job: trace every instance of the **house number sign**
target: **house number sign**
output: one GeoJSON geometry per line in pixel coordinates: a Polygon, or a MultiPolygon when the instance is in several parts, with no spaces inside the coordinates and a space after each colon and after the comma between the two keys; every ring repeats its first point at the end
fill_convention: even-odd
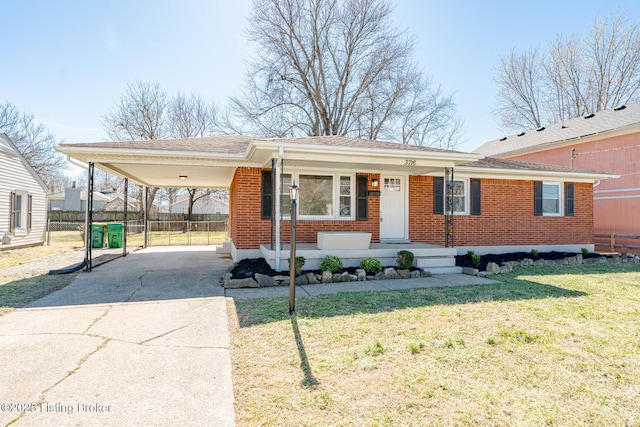
{"type": "Polygon", "coordinates": [[[404,165],[407,166],[415,166],[417,163],[418,162],[414,159],[405,159],[405,161],[404,165]]]}

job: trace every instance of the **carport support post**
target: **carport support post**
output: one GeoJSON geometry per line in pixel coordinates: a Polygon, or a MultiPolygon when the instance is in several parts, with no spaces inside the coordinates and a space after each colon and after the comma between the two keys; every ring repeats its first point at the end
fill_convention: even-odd
{"type": "Polygon", "coordinates": [[[127,255],[127,232],[128,224],[127,226],[128,208],[128,178],[125,178],[124,183],[124,196],[123,219],[123,257],[127,255]]]}
{"type": "Polygon", "coordinates": [[[149,191],[149,187],[145,185],[144,198],[143,220],[144,228],[144,241],[143,245],[144,248],[148,247],[148,220],[149,222],[148,215],[148,211],[149,191]]]}
{"type": "Polygon", "coordinates": [[[85,255],[84,259],[85,263],[85,271],[92,271],[92,224],[93,202],[94,172],[94,163],[90,162],[88,164],[88,172],[87,197],[85,211],[86,211],[85,218],[85,255]]]}

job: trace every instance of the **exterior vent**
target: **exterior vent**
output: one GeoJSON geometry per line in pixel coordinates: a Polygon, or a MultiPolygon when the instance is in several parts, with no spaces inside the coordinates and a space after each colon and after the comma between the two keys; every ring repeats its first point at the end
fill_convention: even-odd
{"type": "Polygon", "coordinates": [[[595,114],[593,113],[591,113],[589,114],[585,116],[584,115],[584,119],[589,119],[595,117],[595,114]]]}
{"type": "Polygon", "coordinates": [[[501,138],[500,137],[499,141],[504,141],[508,138],[506,136],[501,138]]]}
{"type": "Polygon", "coordinates": [[[626,105],[621,105],[619,106],[614,108],[613,110],[616,111],[620,111],[626,109],[626,105]]]}
{"type": "Polygon", "coordinates": [[[519,137],[520,137],[526,134],[524,133],[526,132],[522,132],[516,135],[519,137]]]}
{"type": "Polygon", "coordinates": [[[535,130],[538,132],[545,130],[545,127],[543,126],[540,127],[535,130]]]}

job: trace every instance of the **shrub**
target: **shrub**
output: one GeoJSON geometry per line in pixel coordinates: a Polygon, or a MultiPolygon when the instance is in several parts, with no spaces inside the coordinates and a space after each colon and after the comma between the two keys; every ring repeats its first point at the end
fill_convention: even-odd
{"type": "MultiPolygon", "coordinates": [[[[297,256],[295,259],[295,275],[298,276],[302,273],[302,269],[306,261],[306,259],[302,256],[297,256]]],[[[291,268],[291,265],[288,266],[291,268]]]]}
{"type": "Polygon", "coordinates": [[[591,252],[586,248],[581,248],[581,252],[583,256],[584,257],[585,257],[591,252]]]}
{"type": "Polygon", "coordinates": [[[408,269],[412,267],[414,259],[414,255],[411,251],[403,250],[402,250],[397,253],[397,257],[396,262],[397,266],[402,269],[408,269]]]}
{"type": "Polygon", "coordinates": [[[374,274],[382,271],[382,267],[380,261],[374,258],[370,257],[369,258],[365,258],[360,262],[359,267],[364,270],[368,273],[374,274]]]}
{"type": "Polygon", "coordinates": [[[539,258],[539,254],[537,250],[536,249],[532,249],[530,253],[531,253],[532,258],[535,260],[539,258]]]}
{"type": "Polygon", "coordinates": [[[326,255],[322,260],[320,266],[323,271],[331,271],[333,274],[343,268],[343,264],[339,257],[330,255],[326,255]]]}
{"type": "Polygon", "coordinates": [[[474,267],[478,267],[481,263],[481,256],[477,254],[476,254],[472,251],[468,251],[467,254],[471,260],[471,261],[474,266],[474,267]]]}

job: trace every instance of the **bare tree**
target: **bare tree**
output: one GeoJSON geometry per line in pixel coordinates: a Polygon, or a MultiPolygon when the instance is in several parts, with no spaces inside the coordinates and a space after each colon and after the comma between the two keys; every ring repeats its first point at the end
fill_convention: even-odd
{"type": "Polygon", "coordinates": [[[640,21],[630,23],[626,12],[620,12],[614,15],[596,20],[587,34],[580,36],[576,35],[567,38],[560,34],[547,50],[532,48],[522,54],[517,54],[513,51],[503,57],[495,79],[499,89],[495,113],[501,127],[507,131],[517,131],[600,111],[626,103],[640,101],[640,21]]]}
{"type": "MultiPolygon", "coordinates": [[[[160,87],[159,83],[137,81],[128,85],[126,90],[117,103],[102,119],[103,126],[108,135],[113,141],[155,140],[167,137],[166,116],[168,101],[166,92],[160,87]]],[[[152,205],[158,191],[158,187],[150,187],[148,208],[152,205]]],[[[142,192],[139,192],[139,204],[141,211],[144,205],[142,201],[142,192]]]]}
{"type": "MultiPolygon", "coordinates": [[[[167,121],[169,130],[171,136],[177,138],[184,138],[201,137],[224,132],[218,124],[217,116],[218,112],[215,104],[207,102],[204,98],[193,94],[188,97],[182,94],[178,94],[171,102],[168,109],[167,121]]],[[[189,197],[187,219],[191,221],[194,203],[198,200],[208,196],[214,191],[212,189],[196,188],[187,188],[187,192],[189,197]]]]}
{"type": "Polygon", "coordinates": [[[34,115],[23,112],[9,102],[0,105],[0,131],[5,132],[32,167],[45,182],[49,184],[59,179],[60,171],[66,168],[64,158],[53,149],[60,141],[41,123],[36,122],[34,115]]]}
{"type": "Polygon", "coordinates": [[[452,98],[431,89],[429,82],[417,69],[412,57],[414,44],[412,39],[392,25],[391,8],[387,0],[254,0],[248,33],[249,39],[258,45],[258,54],[249,66],[243,93],[230,99],[235,112],[255,133],[277,137],[304,135],[347,135],[373,139],[384,137],[401,142],[425,145],[440,145],[439,132],[430,132],[436,121],[440,129],[449,128],[447,145],[454,145],[459,138],[459,123],[452,98]],[[403,132],[403,126],[417,130],[403,132]]]}

